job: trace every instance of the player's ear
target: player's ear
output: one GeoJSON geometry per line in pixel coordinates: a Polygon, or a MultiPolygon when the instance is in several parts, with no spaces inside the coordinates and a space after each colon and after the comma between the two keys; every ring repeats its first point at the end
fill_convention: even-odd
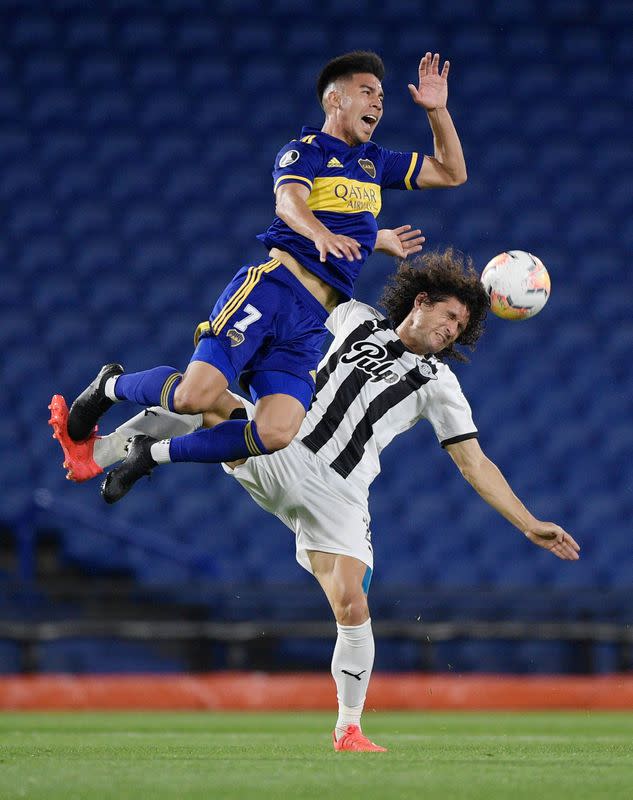
{"type": "Polygon", "coordinates": [[[420,292],[416,297],[414,303],[416,307],[418,307],[424,304],[428,305],[429,303],[428,294],[425,292],[420,292]]]}
{"type": "Polygon", "coordinates": [[[342,98],[341,94],[338,90],[333,87],[326,94],[324,98],[324,107],[326,111],[337,109],[340,109],[342,105],[342,98]]]}

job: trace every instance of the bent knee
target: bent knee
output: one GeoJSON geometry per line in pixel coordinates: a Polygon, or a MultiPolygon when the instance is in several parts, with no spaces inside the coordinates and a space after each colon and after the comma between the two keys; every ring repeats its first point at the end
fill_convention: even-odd
{"type": "Polygon", "coordinates": [[[175,390],[173,402],[174,409],[177,413],[186,414],[195,414],[206,411],[212,410],[215,399],[213,393],[202,391],[193,385],[182,382],[175,390]]]}
{"type": "Polygon", "coordinates": [[[300,423],[279,421],[275,421],[275,423],[269,424],[257,423],[257,432],[262,442],[265,446],[268,452],[273,452],[287,447],[296,435],[300,427],[300,423]]]}

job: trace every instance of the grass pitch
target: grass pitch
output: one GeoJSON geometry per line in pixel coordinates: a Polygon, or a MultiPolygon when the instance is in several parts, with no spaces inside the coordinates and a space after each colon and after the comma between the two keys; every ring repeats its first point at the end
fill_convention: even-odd
{"type": "Polygon", "coordinates": [[[312,713],[238,714],[214,713],[0,713],[0,797],[57,800],[197,799],[246,800],[325,798],[375,800],[419,797],[425,800],[530,800],[607,798],[629,800],[633,797],[633,714],[619,713],[379,713],[365,712],[363,729],[372,739],[390,749],[386,754],[334,753],[329,737],[335,714],[312,713]]]}

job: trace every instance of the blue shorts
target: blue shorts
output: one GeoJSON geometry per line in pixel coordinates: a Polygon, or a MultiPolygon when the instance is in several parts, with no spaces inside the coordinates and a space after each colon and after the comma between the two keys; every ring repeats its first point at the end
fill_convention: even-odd
{"type": "Polygon", "coordinates": [[[282,393],[294,396],[307,408],[315,388],[316,369],[323,354],[323,346],[327,337],[325,321],[329,313],[298,280],[275,258],[256,266],[244,267],[238,272],[219,298],[210,316],[207,330],[203,331],[191,360],[209,362],[223,373],[230,385],[239,376],[241,384],[249,387],[254,399],[270,394],[282,393]]]}

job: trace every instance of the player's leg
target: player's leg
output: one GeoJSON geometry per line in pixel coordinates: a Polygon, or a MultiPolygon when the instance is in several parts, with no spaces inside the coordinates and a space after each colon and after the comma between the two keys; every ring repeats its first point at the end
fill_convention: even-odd
{"type": "MultiPolygon", "coordinates": [[[[214,403],[230,382],[241,370],[244,362],[243,351],[261,346],[261,341],[252,335],[246,347],[238,348],[245,340],[244,331],[263,315],[248,302],[265,283],[265,277],[279,266],[279,262],[272,259],[256,267],[241,268],[220,296],[206,325],[207,336],[221,337],[226,354],[219,364],[208,360],[204,363],[189,365],[185,380],[178,370],[170,366],[161,366],[145,371],[126,374],[120,364],[106,364],[91,383],[76,399],[71,406],[68,418],[68,433],[73,442],[87,439],[101,416],[117,401],[126,400],[145,406],[159,405],[168,410],[195,413],[212,409],[214,403]],[[236,360],[228,354],[231,350],[238,355],[236,360]],[[251,307],[257,313],[249,313],[251,307]]],[[[193,358],[192,362],[205,362],[204,358],[193,358]]]]}
{"type": "Polygon", "coordinates": [[[317,551],[307,551],[312,571],[323,589],[333,611],[337,625],[337,638],[331,665],[332,674],[336,684],[339,711],[334,733],[335,749],[381,752],[385,749],[374,744],[361,733],[361,718],[374,660],[375,648],[367,597],[367,593],[371,570],[365,563],[351,556],[317,551]]]}
{"type": "MultiPolygon", "coordinates": [[[[212,429],[203,428],[188,434],[158,441],[147,435],[135,435],[128,446],[126,459],[108,474],[103,483],[101,493],[104,500],[111,505],[123,498],[140,478],[150,474],[154,468],[160,464],[183,462],[213,463],[238,462],[253,456],[265,455],[286,446],[298,430],[305,414],[311,389],[305,381],[296,381],[303,385],[298,392],[303,399],[277,393],[273,396],[261,398],[255,405],[254,419],[232,418],[219,424],[212,429]],[[258,409],[263,405],[267,442],[262,440],[257,427],[258,409]],[[277,425],[273,422],[276,417],[284,422],[277,425]]],[[[288,385],[287,377],[283,377],[283,384],[288,385]]]]}
{"type": "Polygon", "coordinates": [[[189,434],[201,428],[211,428],[230,419],[246,419],[244,405],[236,395],[226,390],[219,397],[215,403],[213,411],[195,414],[186,414],[167,411],[159,406],[147,408],[118,427],[108,436],[98,437],[94,447],[94,459],[104,468],[126,457],[128,444],[133,435],[144,434],[156,440],[168,439],[189,434]]]}
{"type": "Polygon", "coordinates": [[[116,402],[125,400],[146,406],[159,406],[178,413],[198,413],[211,409],[228,385],[228,381],[222,372],[212,364],[197,361],[190,363],[184,376],[172,366],[161,366],[135,373],[125,373],[119,364],[106,365],[92,382],[76,399],[71,406],[68,418],[68,434],[73,441],[82,441],[89,437],[92,430],[102,415],[116,402]]]}
{"type": "MultiPolygon", "coordinates": [[[[200,430],[188,435],[157,442],[147,437],[133,437],[126,460],[111,472],[104,482],[102,496],[107,503],[114,503],[121,499],[141,476],[147,475],[159,464],[174,462],[196,462],[209,463],[234,462],[254,456],[269,454],[287,445],[298,431],[312,398],[317,366],[326,332],[323,324],[325,311],[290,273],[277,281],[271,274],[273,267],[249,288],[239,287],[234,297],[222,298],[198,344],[192,360],[215,366],[230,383],[240,374],[245,380],[256,403],[254,419],[229,420],[210,430],[200,430]]],[[[183,400],[181,410],[191,409],[192,405],[183,400]]]]}
{"type": "Polygon", "coordinates": [[[332,671],[339,698],[339,737],[334,744],[337,750],[376,751],[380,749],[368,740],[360,731],[360,719],[373,664],[374,646],[367,596],[373,565],[373,557],[366,497],[335,472],[296,439],[288,446],[265,459],[250,459],[243,465],[225,470],[234,477],[260,506],[274,514],[295,533],[296,555],[300,565],[317,577],[333,610],[337,625],[337,641],[332,660],[332,671]]]}
{"type": "MultiPolygon", "coordinates": [[[[218,426],[212,432],[200,431],[194,436],[171,441],[168,452],[156,448],[158,459],[176,461],[226,462],[274,452],[287,446],[296,434],[310,405],[315,387],[315,375],[326,333],[324,325],[326,311],[279,262],[273,261],[259,267],[264,270],[254,285],[233,287],[227,296],[223,296],[214,310],[212,320],[203,334],[194,357],[199,361],[215,365],[230,382],[240,375],[240,382],[247,385],[256,404],[254,419],[238,423],[234,420],[218,426]]],[[[188,381],[186,377],[176,391],[177,410],[190,412],[199,407],[212,408],[204,399],[197,396],[199,381],[188,381]],[[190,391],[195,395],[190,402],[185,398],[190,391]]]]}
{"type": "Polygon", "coordinates": [[[158,406],[148,408],[123,423],[108,435],[98,436],[95,428],[87,439],[78,443],[71,440],[67,432],[68,407],[62,395],[54,395],[49,406],[51,413],[49,423],[53,429],[53,438],[58,440],[64,454],[63,466],[67,469],[67,479],[77,482],[83,482],[103,473],[104,469],[126,458],[129,439],[138,434],[145,434],[157,440],[185,435],[203,427],[212,427],[230,418],[244,418],[246,414],[243,404],[234,394],[226,391],[218,399],[213,411],[194,415],[173,413],[158,406]]]}

